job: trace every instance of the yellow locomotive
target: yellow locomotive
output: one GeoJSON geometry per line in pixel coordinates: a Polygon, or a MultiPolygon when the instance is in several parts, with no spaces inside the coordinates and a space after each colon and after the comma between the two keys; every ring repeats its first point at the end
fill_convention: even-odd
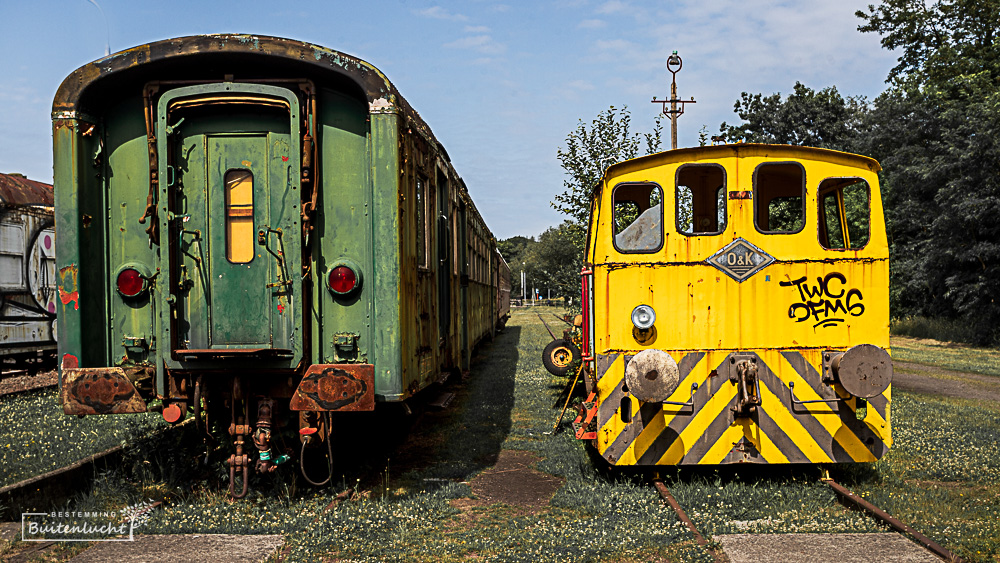
{"type": "Polygon", "coordinates": [[[890,418],[892,363],[889,355],[888,250],[878,180],[879,164],[871,158],[824,149],[756,144],[737,144],[667,151],[610,166],[594,194],[583,277],[585,374],[589,394],[574,425],[578,439],[588,440],[612,465],[707,465],[741,463],[804,463],[869,462],[881,458],[891,445],[890,418]]]}

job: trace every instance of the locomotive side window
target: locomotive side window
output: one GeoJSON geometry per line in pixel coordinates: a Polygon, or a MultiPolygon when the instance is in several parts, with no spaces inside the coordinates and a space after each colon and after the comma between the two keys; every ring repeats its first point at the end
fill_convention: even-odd
{"type": "Polygon", "coordinates": [[[824,248],[837,250],[846,249],[860,249],[868,243],[870,232],[870,190],[867,182],[859,178],[828,178],[821,183],[818,191],[819,211],[819,241],[824,248]]]}
{"type": "Polygon", "coordinates": [[[226,230],[226,257],[230,262],[242,264],[251,262],[254,256],[254,248],[255,239],[253,209],[253,175],[251,171],[243,169],[234,169],[226,172],[224,179],[225,186],[226,230]]]}
{"type": "Polygon", "coordinates": [[[686,235],[708,235],[719,234],[726,229],[726,201],[725,170],[719,165],[690,164],[681,166],[678,170],[676,176],[676,225],[679,232],[686,235]]]}
{"type": "Polygon", "coordinates": [[[613,192],[612,220],[613,224],[614,245],[617,250],[624,253],[646,253],[658,251],[663,245],[663,193],[658,185],[651,183],[624,183],[616,186],[613,192]]]}
{"type": "Polygon", "coordinates": [[[766,163],[758,166],[754,173],[753,192],[755,211],[755,226],[761,233],[795,233],[802,230],[805,220],[805,171],[799,163],[766,163]]]}

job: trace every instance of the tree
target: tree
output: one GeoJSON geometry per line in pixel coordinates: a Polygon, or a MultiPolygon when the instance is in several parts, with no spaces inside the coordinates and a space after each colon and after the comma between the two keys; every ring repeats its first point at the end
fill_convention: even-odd
{"type": "Polygon", "coordinates": [[[1000,28],[1000,3],[995,0],[937,0],[932,5],[920,0],[883,0],[879,6],[869,5],[867,12],[858,10],[855,15],[866,22],[857,29],[862,32],[876,33],[882,36],[881,43],[888,50],[902,50],[897,65],[890,71],[889,80],[907,77],[916,79],[919,83],[940,83],[953,77],[989,71],[995,79],[1000,61],[1000,46],[997,42],[997,35],[1000,28]]]}
{"type": "Polygon", "coordinates": [[[952,319],[968,327],[976,344],[1000,344],[1000,305],[996,299],[1000,286],[1000,183],[996,170],[1000,163],[1000,53],[996,40],[1000,11],[1000,1],[941,0],[929,5],[921,2],[887,0],[856,15],[866,22],[857,29],[881,34],[883,47],[901,50],[897,65],[890,73],[891,87],[874,101],[869,117],[870,132],[862,141],[863,151],[882,161],[884,171],[882,176],[891,241],[891,297],[894,316],[920,315],[952,319]]]}
{"type": "Polygon", "coordinates": [[[612,106],[607,110],[600,112],[589,127],[581,120],[575,130],[566,136],[566,149],[558,148],[557,156],[568,176],[564,183],[566,191],[556,196],[551,204],[553,208],[569,216],[578,225],[585,226],[589,223],[591,195],[608,167],[612,164],[637,157],[643,140],[645,141],[645,154],[651,154],[660,150],[661,143],[662,123],[660,117],[655,118],[653,132],[642,135],[630,131],[631,117],[626,106],[619,110],[612,106]]]}
{"type": "Polygon", "coordinates": [[[537,244],[533,237],[515,236],[510,238],[498,241],[498,249],[507,262],[511,269],[511,297],[519,297],[522,293],[520,272],[528,267],[526,264],[531,247],[537,244]]]}
{"type": "Polygon", "coordinates": [[[813,146],[841,150],[851,150],[863,126],[864,116],[867,111],[867,102],[864,97],[842,97],[835,86],[827,87],[817,92],[796,81],[792,93],[783,101],[779,92],[768,96],[743,92],[733,109],[744,123],[735,127],[724,122],[719,131],[731,142],[743,141],[748,142],[813,146]]]}
{"type": "Polygon", "coordinates": [[[541,289],[549,289],[554,297],[572,298],[574,302],[579,301],[580,291],[580,274],[583,264],[583,248],[586,236],[585,227],[567,220],[557,227],[551,227],[541,234],[537,243],[529,248],[527,264],[530,264],[529,275],[533,281],[533,285],[541,289]]]}

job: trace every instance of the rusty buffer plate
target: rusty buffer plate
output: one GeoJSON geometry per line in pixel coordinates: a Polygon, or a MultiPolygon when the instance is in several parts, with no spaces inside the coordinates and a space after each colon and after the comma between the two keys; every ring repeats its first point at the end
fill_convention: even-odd
{"type": "Polygon", "coordinates": [[[65,414],[74,415],[141,413],[147,411],[145,403],[121,368],[96,368],[64,369],[61,393],[61,400],[65,414]]]}
{"type": "Polygon", "coordinates": [[[374,366],[370,364],[327,364],[311,365],[297,387],[289,408],[295,411],[374,411],[374,366]]]}

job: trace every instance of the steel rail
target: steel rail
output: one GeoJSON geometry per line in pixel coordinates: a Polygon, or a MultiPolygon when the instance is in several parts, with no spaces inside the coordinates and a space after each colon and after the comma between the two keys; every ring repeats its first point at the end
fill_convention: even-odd
{"type": "Polygon", "coordinates": [[[712,556],[716,563],[722,563],[726,561],[716,550],[709,547],[708,543],[705,539],[698,531],[694,524],[686,514],[682,508],[660,479],[654,479],[653,484],[656,488],[663,499],[667,501],[678,517],[689,529],[693,534],[698,544],[706,549],[712,556]]]}
{"type": "Polygon", "coordinates": [[[822,481],[829,486],[844,500],[860,508],[897,531],[910,536],[926,548],[949,563],[964,563],[964,560],[899,520],[895,518],[828,477],[822,477],[822,481]]]}
{"type": "Polygon", "coordinates": [[[536,314],[543,325],[549,333],[553,340],[557,340],[557,338],[550,328],[549,330],[548,325],[539,313],[536,313],[536,314]]]}

